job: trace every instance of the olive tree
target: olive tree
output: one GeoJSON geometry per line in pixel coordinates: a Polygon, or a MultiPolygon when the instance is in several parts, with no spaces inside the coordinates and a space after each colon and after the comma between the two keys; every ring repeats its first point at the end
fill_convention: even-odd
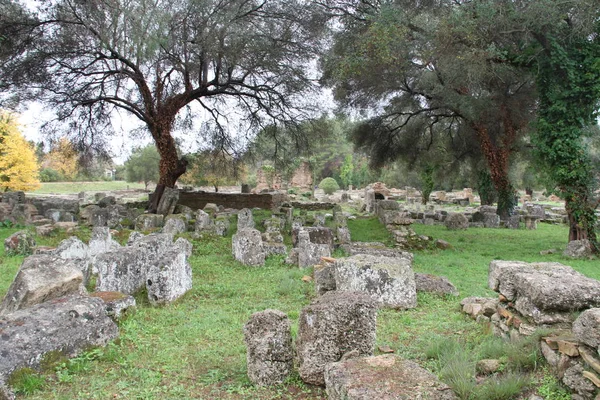
{"type": "Polygon", "coordinates": [[[201,114],[213,120],[215,127],[209,131],[221,137],[219,142],[231,144],[240,140],[227,127],[235,124],[237,133],[250,132],[264,123],[293,122],[307,116],[307,90],[313,87],[314,73],[309,67],[319,46],[326,16],[313,3],[300,0],[130,0],[100,0],[92,1],[59,0],[46,3],[29,13],[24,6],[14,10],[21,2],[11,2],[10,13],[0,15],[0,37],[10,38],[10,57],[4,58],[0,66],[0,87],[9,91],[18,91],[22,97],[45,102],[56,111],[58,121],[67,123],[70,131],[87,145],[102,144],[111,128],[111,112],[123,111],[136,118],[151,136],[160,155],[159,180],[150,208],[155,209],[165,187],[172,187],[187,168],[186,158],[178,156],[173,135],[176,130],[193,129],[192,117],[201,114]]]}

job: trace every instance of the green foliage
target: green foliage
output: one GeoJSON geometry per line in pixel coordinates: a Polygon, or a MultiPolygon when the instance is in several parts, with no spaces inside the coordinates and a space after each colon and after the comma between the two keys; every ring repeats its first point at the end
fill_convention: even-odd
{"type": "Polygon", "coordinates": [[[335,179],[330,177],[327,177],[322,180],[319,184],[319,188],[323,190],[325,194],[330,195],[334,193],[336,191],[340,189],[339,185],[335,179]]]}
{"type": "Polygon", "coordinates": [[[546,400],[570,400],[571,396],[570,392],[562,385],[552,372],[545,370],[542,378],[540,382],[538,382],[538,393],[546,400]]]}
{"type": "Polygon", "coordinates": [[[547,173],[551,188],[555,187],[560,195],[564,198],[571,225],[569,240],[590,239],[594,244],[596,240],[595,225],[596,221],[595,210],[598,204],[594,197],[595,179],[588,151],[583,140],[587,127],[595,122],[596,112],[600,97],[600,39],[597,34],[592,38],[559,31],[552,33],[546,33],[540,43],[544,50],[538,57],[537,78],[540,95],[540,104],[538,116],[537,131],[534,137],[538,156],[547,173]]]}
{"type": "Polygon", "coordinates": [[[433,165],[426,165],[423,169],[420,175],[421,183],[422,203],[427,204],[429,200],[430,195],[434,188],[434,175],[435,169],[433,165]]]}
{"type": "Polygon", "coordinates": [[[55,170],[51,168],[44,168],[40,171],[39,175],[41,183],[42,182],[57,182],[62,181],[65,179],[64,178],[60,172],[55,170]]]}
{"type": "Polygon", "coordinates": [[[340,177],[345,188],[349,188],[349,185],[353,184],[354,174],[354,169],[353,156],[350,154],[345,157],[344,162],[341,168],[340,177]]]}
{"type": "Polygon", "coordinates": [[[151,144],[141,148],[137,148],[133,150],[132,154],[125,163],[127,182],[143,182],[146,188],[147,188],[149,182],[158,182],[159,176],[159,166],[160,156],[155,146],[151,144]]]}
{"type": "Polygon", "coordinates": [[[477,189],[480,197],[481,205],[491,205],[495,203],[498,196],[493,184],[489,171],[486,169],[481,169],[478,175],[478,184],[477,189]]]}
{"type": "Polygon", "coordinates": [[[15,393],[20,394],[30,395],[42,390],[46,383],[46,379],[37,372],[29,368],[21,368],[12,373],[7,380],[8,385],[13,389],[15,393]]]}

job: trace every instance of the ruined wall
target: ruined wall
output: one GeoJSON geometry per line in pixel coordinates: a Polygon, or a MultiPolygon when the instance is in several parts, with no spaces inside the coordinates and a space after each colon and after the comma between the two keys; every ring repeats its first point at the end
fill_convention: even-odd
{"type": "Polygon", "coordinates": [[[308,162],[304,161],[300,165],[294,172],[293,176],[290,180],[289,185],[291,187],[306,189],[312,189],[313,181],[310,166],[308,162]]]}
{"type": "Polygon", "coordinates": [[[178,204],[187,206],[193,209],[202,209],[208,203],[212,203],[223,206],[227,208],[239,209],[248,208],[258,208],[270,210],[277,208],[287,199],[287,195],[278,193],[256,194],[225,193],[203,192],[180,192],[178,204]]]}

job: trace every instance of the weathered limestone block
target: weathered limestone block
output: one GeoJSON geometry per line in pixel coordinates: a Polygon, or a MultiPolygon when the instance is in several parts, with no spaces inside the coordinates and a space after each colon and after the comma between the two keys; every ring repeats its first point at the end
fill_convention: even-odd
{"type": "Polygon", "coordinates": [[[100,199],[99,199],[97,203],[99,207],[104,208],[106,208],[112,205],[115,205],[116,203],[116,198],[113,196],[105,196],[100,199]]]}
{"type": "Polygon", "coordinates": [[[2,203],[4,203],[8,204],[12,206],[25,203],[25,193],[22,191],[14,191],[10,192],[6,192],[2,193],[2,203]]]}
{"type": "Polygon", "coordinates": [[[469,226],[469,222],[467,218],[464,214],[458,213],[449,213],[445,219],[445,226],[450,230],[466,230],[469,226]]]}
{"type": "MultiPolygon", "coordinates": [[[[93,270],[93,265],[89,246],[76,237],[73,236],[62,241],[57,248],[48,253],[59,257],[62,259],[71,260],[83,273],[84,284],[87,284],[92,274],[97,272],[93,270]]],[[[95,247],[98,244],[94,244],[95,247]]]]}
{"type": "Polygon", "coordinates": [[[414,399],[453,400],[457,398],[447,385],[439,381],[437,377],[414,362],[402,359],[393,355],[381,355],[368,357],[354,358],[339,362],[328,364],[324,371],[326,390],[329,400],[366,400],[385,399],[410,400],[414,399]]]}
{"type": "Polygon", "coordinates": [[[25,367],[37,368],[45,354],[54,351],[59,351],[70,357],[74,356],[91,346],[103,346],[118,336],[118,327],[106,314],[104,302],[100,299],[84,296],[71,296],[51,300],[38,305],[3,316],[0,320],[0,331],[2,335],[0,342],[0,381],[7,377],[13,370],[25,367]]]}
{"type": "Polygon", "coordinates": [[[496,290],[510,301],[514,301],[514,308],[523,315],[532,318],[536,324],[551,324],[567,322],[572,322],[572,312],[589,308],[600,306],[600,281],[589,278],[567,266],[557,263],[529,263],[493,260],[490,264],[488,283],[491,289],[496,290]]]}
{"type": "Polygon", "coordinates": [[[141,214],[136,218],[135,225],[135,230],[146,230],[158,228],[162,227],[164,222],[164,215],[158,214],[141,214]]]}
{"type": "Polygon", "coordinates": [[[94,263],[98,270],[98,278],[96,284],[96,291],[113,291],[132,294],[145,287],[148,292],[149,300],[154,304],[170,302],[182,295],[191,287],[191,268],[187,262],[192,250],[192,245],[187,240],[180,238],[173,244],[173,235],[162,233],[143,236],[136,240],[129,246],[123,247],[117,251],[101,254],[95,259],[94,263]]]}
{"type": "Polygon", "coordinates": [[[244,327],[244,337],[247,348],[247,355],[248,377],[254,384],[261,385],[282,384],[292,371],[294,354],[290,329],[290,322],[286,314],[277,310],[268,309],[261,312],[254,313],[244,327]]]}
{"type": "Polygon", "coordinates": [[[255,223],[253,219],[253,215],[251,210],[246,208],[244,208],[238,212],[237,217],[238,217],[237,226],[238,232],[239,230],[248,229],[252,229],[255,227],[255,223]]]}
{"type": "Polygon", "coordinates": [[[67,211],[75,215],[79,214],[79,199],[54,198],[33,198],[31,201],[32,203],[37,209],[40,215],[45,215],[46,211],[50,209],[57,209],[67,211]]]}
{"type": "Polygon", "coordinates": [[[215,227],[212,219],[209,214],[202,210],[197,210],[195,214],[195,222],[194,229],[196,234],[209,233],[214,233],[215,227]]]}
{"type": "Polygon", "coordinates": [[[336,291],[336,283],[334,273],[334,266],[332,263],[316,264],[314,270],[315,291],[319,296],[329,291],[336,291]]]}
{"type": "Polygon", "coordinates": [[[127,241],[127,246],[131,246],[137,241],[145,237],[145,235],[138,231],[132,231],[129,236],[128,240],[127,241]]]}
{"type": "Polygon", "coordinates": [[[125,247],[118,251],[109,253],[105,253],[98,255],[94,263],[95,268],[98,270],[98,277],[96,283],[96,291],[112,291],[121,292],[127,294],[133,294],[145,287],[147,269],[157,257],[153,254],[148,252],[143,248],[137,247],[125,247]]]}
{"type": "Polygon", "coordinates": [[[372,355],[374,348],[376,333],[377,304],[371,297],[364,293],[352,292],[330,292],[323,294],[300,312],[298,337],[296,346],[299,365],[299,373],[302,380],[307,383],[317,385],[325,385],[325,380],[323,375],[325,367],[328,363],[339,361],[344,355],[352,351],[361,356],[372,355]]]}
{"type": "Polygon", "coordinates": [[[230,227],[230,221],[228,216],[224,215],[221,215],[216,217],[214,225],[214,230],[216,235],[221,236],[225,236],[228,234],[230,227]]]}
{"type": "Polygon", "coordinates": [[[28,255],[33,253],[33,249],[36,244],[35,240],[32,234],[25,230],[21,230],[10,235],[4,242],[4,247],[6,255],[28,255]]]}
{"type": "Polygon", "coordinates": [[[152,257],[157,258],[172,248],[173,244],[173,235],[166,233],[153,233],[137,239],[131,247],[141,249],[152,257]]]}
{"type": "Polygon", "coordinates": [[[309,233],[309,241],[314,244],[325,244],[329,246],[332,251],[335,244],[333,231],[329,228],[325,227],[299,227],[292,230],[292,243],[293,247],[299,247],[299,239],[298,235],[301,230],[309,233]]]}
{"type": "Polygon", "coordinates": [[[187,230],[187,225],[185,221],[179,218],[170,218],[169,219],[170,215],[166,220],[161,232],[174,235],[186,232],[187,230]]]}
{"type": "Polygon", "coordinates": [[[337,242],[340,244],[350,244],[351,242],[351,233],[348,227],[346,226],[338,226],[336,229],[336,234],[337,242]]]}
{"type": "Polygon", "coordinates": [[[593,348],[598,348],[600,345],[600,308],[592,308],[582,312],[576,320],[574,321],[572,329],[574,334],[579,341],[593,348]]]}
{"type": "Polygon", "coordinates": [[[375,191],[372,189],[366,189],[365,192],[365,199],[364,197],[365,205],[365,211],[368,213],[373,213],[375,210],[375,191]]]}
{"type": "Polygon", "coordinates": [[[99,298],[104,301],[105,305],[106,314],[116,322],[122,319],[136,307],[136,301],[134,297],[118,292],[92,292],[89,296],[99,298]]]}
{"type": "Polygon", "coordinates": [[[593,254],[592,246],[590,241],[586,239],[582,240],[569,241],[567,247],[563,253],[564,256],[574,258],[586,258],[592,256],[593,254]]]}
{"type": "Polygon", "coordinates": [[[109,227],[94,227],[92,230],[91,238],[88,244],[88,255],[93,258],[99,254],[107,252],[116,251],[121,248],[120,244],[113,239],[109,227]]]}
{"type": "Polygon", "coordinates": [[[527,216],[523,216],[523,217],[525,224],[525,228],[529,230],[537,230],[537,224],[538,218],[539,217],[526,215],[527,216]]]}
{"type": "Polygon", "coordinates": [[[187,254],[179,249],[174,249],[166,253],[158,260],[149,266],[146,276],[146,286],[150,303],[154,305],[170,303],[176,300],[192,288],[192,274],[191,267],[187,260],[187,254]]]}
{"type": "Polygon", "coordinates": [[[173,213],[179,199],[179,190],[174,188],[165,187],[164,191],[160,199],[157,209],[156,214],[166,216],[173,213]]]}
{"type": "Polygon", "coordinates": [[[589,380],[583,376],[584,368],[580,363],[576,363],[564,371],[562,382],[574,392],[578,395],[585,399],[594,399],[594,393],[596,390],[596,386],[589,380]]]}
{"type": "Polygon", "coordinates": [[[412,253],[408,252],[395,248],[390,248],[386,247],[383,243],[377,242],[355,242],[348,246],[343,246],[344,250],[351,255],[363,254],[367,254],[376,256],[393,257],[404,258],[412,262],[414,257],[412,253]]]}
{"type": "Polygon", "coordinates": [[[97,206],[89,206],[94,208],[89,211],[90,218],[87,223],[93,226],[103,227],[104,226],[108,226],[108,222],[109,218],[108,211],[106,208],[101,208],[97,206]]]}
{"type": "Polygon", "coordinates": [[[321,261],[321,257],[331,257],[331,247],[327,244],[316,244],[311,242],[309,232],[305,230],[300,230],[297,235],[298,239],[298,246],[294,249],[297,255],[297,263],[300,268],[310,267],[317,264],[321,261]]]}
{"type": "Polygon", "coordinates": [[[264,265],[265,257],[266,255],[263,246],[261,234],[258,230],[250,228],[239,230],[232,238],[232,251],[235,259],[246,265],[255,266],[259,266],[264,265]]]}
{"type": "Polygon", "coordinates": [[[487,213],[483,213],[483,223],[485,228],[498,228],[500,225],[500,217],[495,212],[493,213],[485,212],[487,213]]]}
{"type": "Polygon", "coordinates": [[[417,292],[425,292],[437,294],[442,295],[447,295],[458,296],[459,294],[457,289],[447,278],[433,275],[429,274],[415,273],[415,278],[416,288],[417,292]]]}
{"type": "Polygon", "coordinates": [[[72,222],[76,221],[76,219],[75,215],[74,215],[68,211],[56,209],[48,209],[44,214],[45,217],[53,221],[54,222],[72,222]]]}
{"type": "Polygon", "coordinates": [[[334,265],[333,274],[335,279],[337,291],[364,292],[368,294],[382,306],[391,308],[404,309],[414,308],[417,304],[415,279],[410,260],[399,258],[378,257],[369,255],[358,255],[345,258],[337,259],[334,265]]]}
{"type": "Polygon", "coordinates": [[[25,259],[0,306],[0,316],[50,300],[68,295],[84,292],[83,283],[83,274],[76,263],[71,260],[65,260],[51,255],[34,255],[25,259]]]}

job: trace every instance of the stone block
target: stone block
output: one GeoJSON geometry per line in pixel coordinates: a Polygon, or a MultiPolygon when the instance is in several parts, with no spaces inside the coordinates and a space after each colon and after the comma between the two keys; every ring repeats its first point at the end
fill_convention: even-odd
{"type": "Polygon", "coordinates": [[[573,324],[573,332],[576,338],[581,342],[593,348],[597,348],[600,347],[600,308],[592,308],[582,312],[573,324]]]}
{"type": "Polygon", "coordinates": [[[187,231],[187,224],[183,219],[179,218],[171,218],[171,216],[168,216],[162,229],[163,233],[174,235],[183,233],[187,231]]]}
{"type": "Polygon", "coordinates": [[[488,283],[491,289],[496,290],[510,301],[514,301],[514,308],[523,315],[531,318],[538,324],[552,324],[566,322],[572,322],[572,312],[589,308],[600,306],[600,281],[589,278],[567,266],[557,263],[530,263],[494,260],[490,264],[488,283]]]}
{"type": "Polygon", "coordinates": [[[458,296],[459,294],[457,289],[447,278],[433,275],[429,274],[415,273],[416,292],[424,292],[436,294],[441,295],[447,295],[458,296]]]}
{"type": "Polygon", "coordinates": [[[328,400],[373,400],[377,399],[396,400],[429,399],[434,400],[453,400],[457,398],[449,387],[443,383],[433,374],[412,361],[405,360],[393,355],[382,355],[378,356],[355,358],[326,365],[324,376],[328,400]]]}
{"type": "Polygon", "coordinates": [[[263,248],[261,234],[257,229],[247,228],[238,231],[232,238],[232,250],[234,258],[245,265],[254,266],[260,266],[264,264],[266,254],[263,248]]]}
{"type": "Polygon", "coordinates": [[[192,288],[192,272],[191,267],[187,261],[187,256],[186,252],[176,248],[165,253],[149,267],[146,276],[146,287],[150,303],[156,305],[170,303],[176,300],[192,288]]]}
{"type": "Polygon", "coordinates": [[[251,210],[247,208],[243,208],[245,209],[240,210],[237,215],[238,220],[237,223],[237,228],[239,232],[239,230],[248,229],[252,229],[255,227],[255,223],[253,219],[253,215],[251,210]]]}
{"type": "Polygon", "coordinates": [[[372,355],[374,348],[376,336],[376,326],[377,304],[368,294],[356,292],[329,292],[322,295],[300,312],[297,345],[297,352],[300,378],[307,383],[317,385],[325,385],[324,374],[326,364],[339,361],[346,354],[353,352],[361,356],[372,355]]]}
{"type": "Polygon", "coordinates": [[[105,305],[106,314],[116,322],[121,320],[135,309],[136,305],[136,301],[134,297],[118,292],[90,292],[90,297],[99,298],[104,301],[105,305]]]}
{"type": "Polygon", "coordinates": [[[25,230],[21,230],[12,234],[4,241],[4,245],[5,253],[10,256],[15,255],[28,255],[33,253],[33,249],[36,245],[35,239],[32,234],[25,230]]]}
{"type": "Polygon", "coordinates": [[[180,193],[178,189],[173,188],[165,187],[157,207],[156,214],[166,216],[173,213],[178,202],[180,193]]]}
{"type": "Polygon", "coordinates": [[[160,214],[142,214],[137,217],[135,223],[135,230],[148,230],[162,227],[164,222],[164,216],[160,214]]]}
{"type": "Polygon", "coordinates": [[[3,337],[0,341],[0,382],[4,379],[14,370],[26,367],[37,368],[44,355],[50,352],[59,351],[69,357],[74,356],[92,346],[103,346],[118,336],[118,327],[106,314],[104,302],[100,299],[83,296],[71,296],[50,300],[27,309],[18,311],[5,315],[0,320],[0,331],[3,337]]]}
{"type": "Polygon", "coordinates": [[[25,259],[0,306],[0,315],[4,315],[21,309],[31,307],[49,300],[73,294],[84,292],[83,283],[83,274],[78,265],[71,260],[66,260],[50,255],[34,255],[25,259]]]}
{"type": "Polygon", "coordinates": [[[383,307],[402,309],[414,308],[417,304],[415,280],[411,262],[402,258],[392,258],[367,255],[357,255],[346,258],[337,259],[334,264],[333,274],[335,279],[337,291],[363,292],[368,294],[383,307]]]}
{"type": "Polygon", "coordinates": [[[333,231],[329,228],[325,227],[298,227],[292,230],[292,243],[293,247],[299,247],[299,240],[298,233],[302,230],[308,232],[309,236],[309,241],[314,244],[324,244],[329,246],[332,251],[335,244],[333,231]]]}
{"type": "Polygon", "coordinates": [[[464,214],[458,213],[451,213],[446,216],[444,223],[448,230],[465,230],[469,227],[469,223],[468,219],[464,214]]]}
{"type": "Polygon", "coordinates": [[[276,310],[267,309],[261,312],[254,313],[244,327],[244,338],[247,349],[247,357],[248,377],[254,384],[261,385],[282,384],[292,371],[294,354],[290,329],[291,325],[286,313],[276,310]]]}
{"type": "Polygon", "coordinates": [[[567,247],[563,253],[564,256],[572,258],[587,258],[593,255],[592,245],[590,241],[586,239],[582,240],[569,241],[567,247]]]}

